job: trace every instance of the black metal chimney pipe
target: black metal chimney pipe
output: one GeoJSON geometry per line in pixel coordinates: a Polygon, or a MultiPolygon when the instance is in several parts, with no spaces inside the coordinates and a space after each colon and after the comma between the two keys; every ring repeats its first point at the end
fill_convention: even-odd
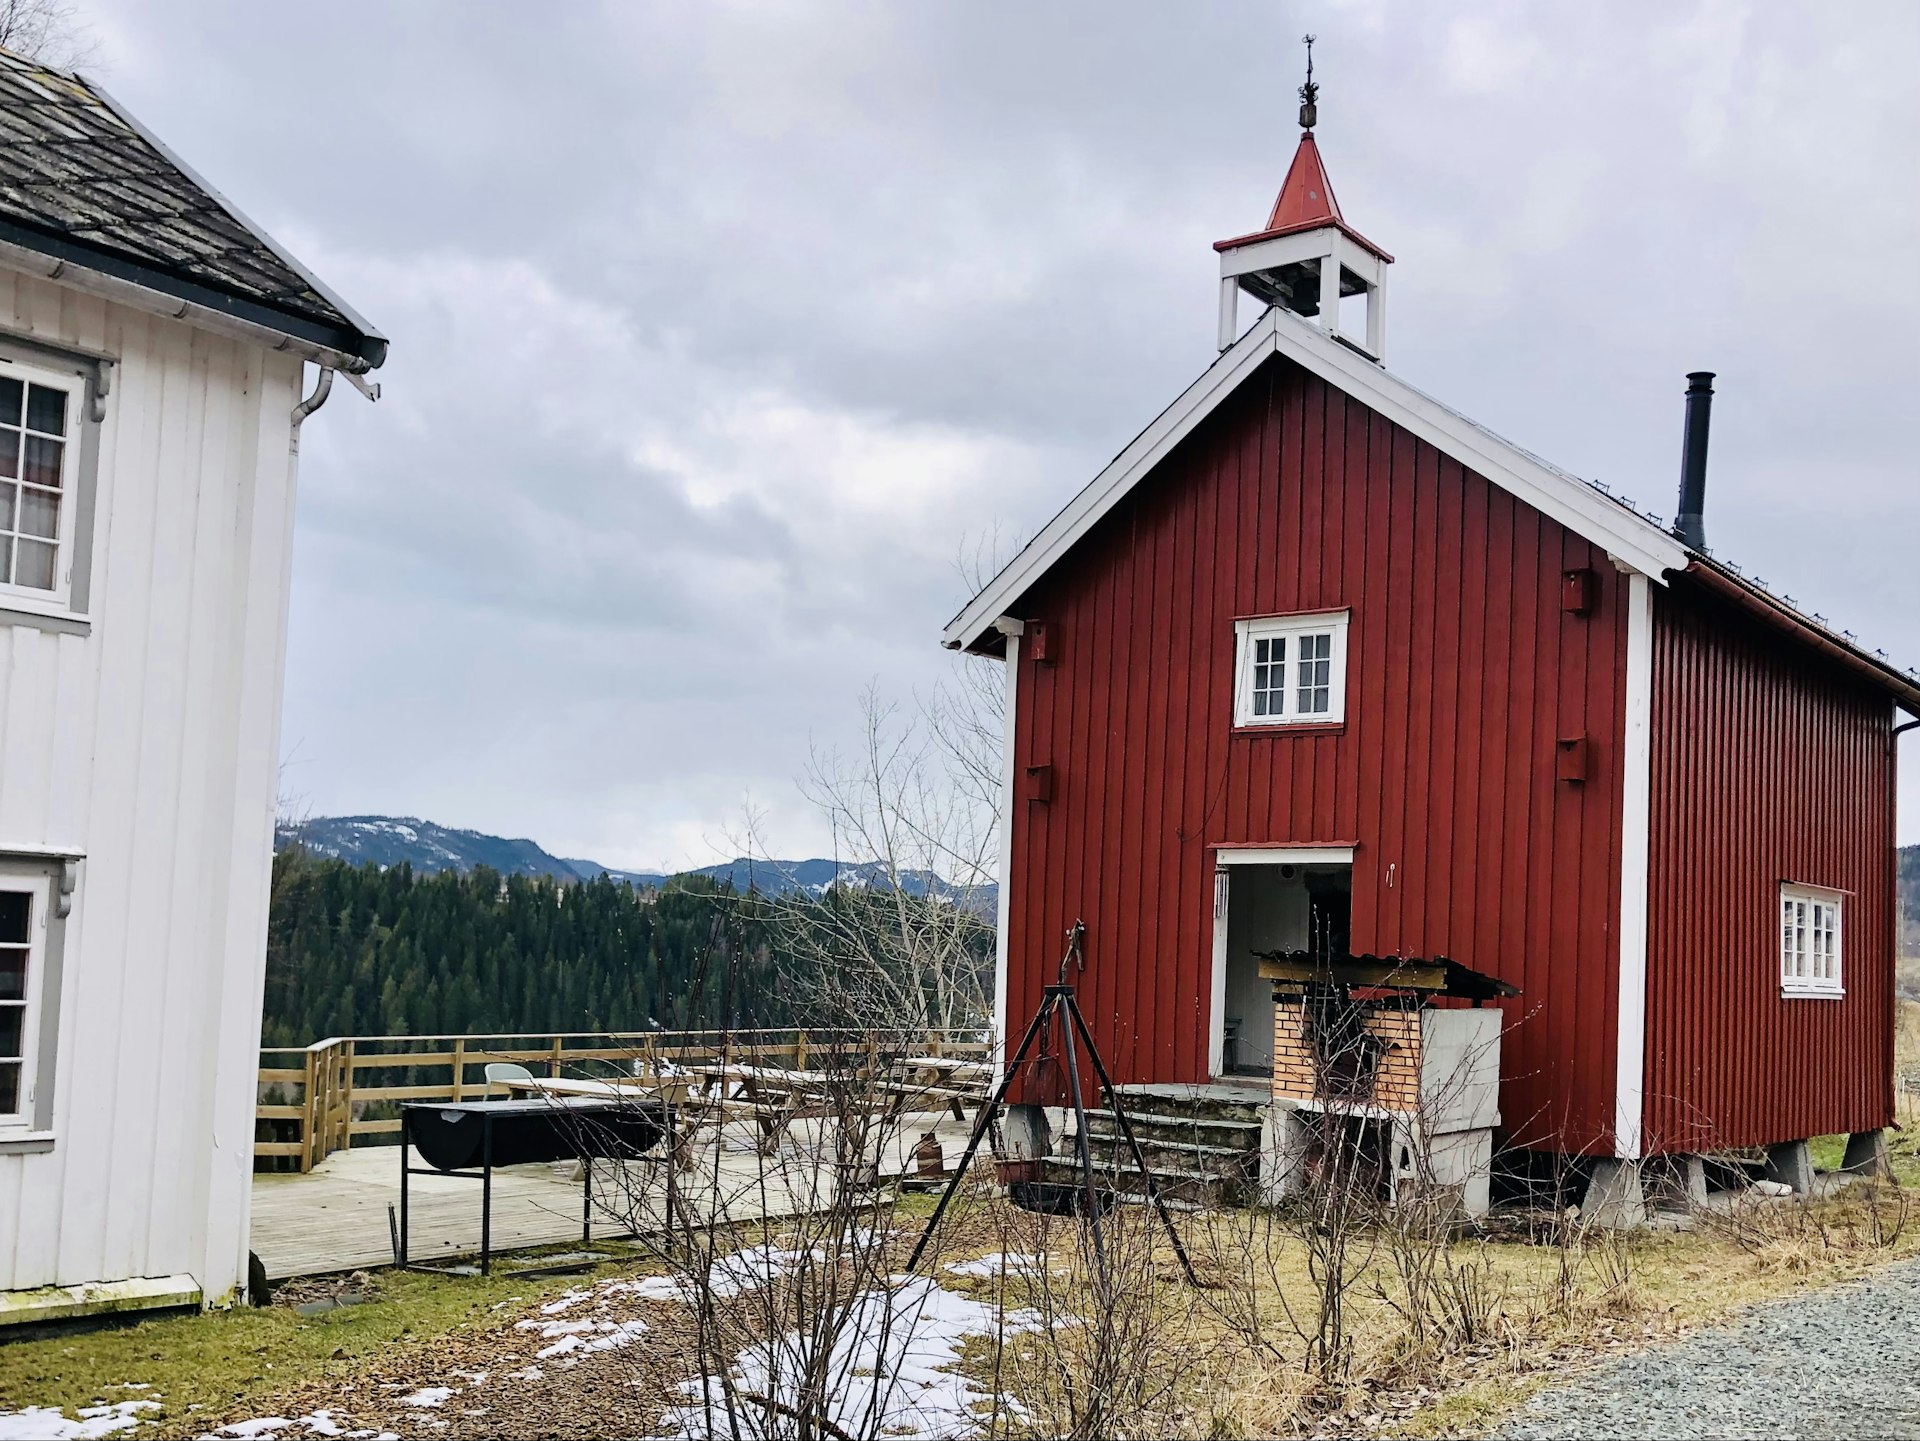
{"type": "Polygon", "coordinates": [[[1683,543],[1695,550],[1705,551],[1704,514],[1707,460],[1714,372],[1688,372],[1683,443],[1683,462],[1674,532],[1683,543]]]}

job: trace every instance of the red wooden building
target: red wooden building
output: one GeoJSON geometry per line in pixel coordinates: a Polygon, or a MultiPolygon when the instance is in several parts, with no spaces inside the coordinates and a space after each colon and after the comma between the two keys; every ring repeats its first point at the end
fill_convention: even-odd
{"type": "Polygon", "coordinates": [[[1251,950],[1313,942],[1380,956],[1449,957],[1520,988],[1506,1007],[1499,1108],[1513,1143],[1625,1159],[1876,1131],[1891,1119],[1895,712],[1920,715],[1920,684],[1708,553],[1701,525],[1709,377],[1696,377],[1688,399],[1687,494],[1675,530],[1496,436],[1384,368],[1386,253],[1344,221],[1308,130],[1265,228],[1221,243],[1221,354],[950,623],[945,644],[1006,660],[1008,799],[997,1005],[1003,1028],[1032,1014],[1076,917],[1088,926],[1080,999],[1119,1081],[1200,1083],[1271,1066],[1273,1000],[1251,950]],[[1246,293],[1266,307],[1243,333],[1236,308],[1246,293]]]}

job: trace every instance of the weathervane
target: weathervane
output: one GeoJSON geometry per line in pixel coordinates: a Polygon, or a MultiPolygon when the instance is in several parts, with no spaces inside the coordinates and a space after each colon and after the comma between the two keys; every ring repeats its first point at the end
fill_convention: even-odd
{"type": "Polygon", "coordinates": [[[1317,37],[1310,33],[1302,37],[1307,51],[1307,66],[1305,83],[1299,89],[1298,93],[1302,102],[1299,113],[1299,122],[1302,128],[1309,131],[1315,126],[1317,118],[1317,96],[1319,87],[1313,78],[1312,47],[1317,37]]]}

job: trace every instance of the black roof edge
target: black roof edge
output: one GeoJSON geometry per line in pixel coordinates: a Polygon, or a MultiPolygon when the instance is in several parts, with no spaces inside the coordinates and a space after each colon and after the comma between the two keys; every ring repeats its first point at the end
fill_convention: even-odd
{"type": "Polygon", "coordinates": [[[196,282],[58,233],[0,218],[0,240],[204,307],[320,347],[356,357],[372,370],[385,361],[389,346],[385,337],[337,326],[196,282]]]}

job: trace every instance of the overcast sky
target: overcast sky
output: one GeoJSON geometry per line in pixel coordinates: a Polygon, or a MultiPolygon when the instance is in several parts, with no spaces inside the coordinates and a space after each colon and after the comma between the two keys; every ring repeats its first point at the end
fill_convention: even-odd
{"type": "MultiPolygon", "coordinates": [[[[1262,222],[1293,150],[1300,32],[1317,32],[1321,148],[1347,219],[1392,252],[1390,368],[1522,444],[1671,515],[1685,370],[1719,371],[1707,518],[1714,548],[1908,664],[1919,662],[1915,398],[1920,389],[1920,5],[1424,3],[1100,4],[263,4],[80,0],[97,32],[103,83],[393,339],[378,406],[343,388],[305,430],[285,726],[286,785],[314,813],[411,813],[629,867],[710,862],[750,795],[787,854],[824,844],[792,781],[809,747],[848,735],[864,684],[909,697],[954,665],[937,636],[965,596],[954,558],[970,538],[1029,535],[1212,358],[1217,268],[1209,243],[1262,222]]],[[[1907,742],[1901,839],[1920,840],[1920,752],[1907,742]]]]}

